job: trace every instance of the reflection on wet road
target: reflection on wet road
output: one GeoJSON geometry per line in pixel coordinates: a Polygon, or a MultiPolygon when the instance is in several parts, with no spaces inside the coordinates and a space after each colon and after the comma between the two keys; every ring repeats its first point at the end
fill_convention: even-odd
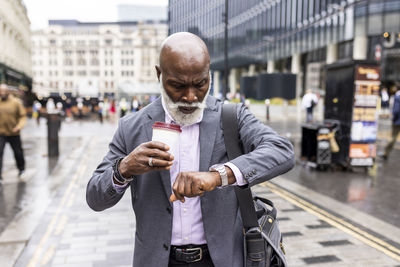
{"type": "MultiPolygon", "coordinates": [[[[374,167],[367,170],[363,168],[355,168],[351,171],[320,171],[298,164],[288,173],[283,175],[284,178],[300,184],[310,189],[349,205],[360,210],[398,227],[400,227],[400,196],[397,191],[400,187],[400,172],[397,165],[400,157],[400,147],[398,143],[388,160],[384,161],[377,159],[374,167]]],[[[296,159],[299,161],[301,151],[301,130],[298,124],[285,121],[275,121],[269,125],[282,135],[290,138],[295,145],[296,159]]],[[[385,138],[390,136],[390,121],[386,120],[381,120],[379,126],[378,136],[385,138]]],[[[383,139],[377,141],[378,147],[378,151],[382,151],[387,141],[383,139]]]]}
{"type": "Polygon", "coordinates": [[[26,170],[23,177],[19,178],[12,151],[8,144],[6,146],[3,158],[3,182],[0,188],[0,234],[18,213],[25,209],[35,209],[35,205],[44,205],[48,203],[59,187],[63,182],[58,174],[63,164],[71,155],[74,151],[80,147],[85,136],[88,137],[96,135],[100,133],[110,135],[110,139],[115,128],[113,124],[107,124],[101,125],[96,122],[79,122],[65,123],[61,126],[59,145],[60,153],[60,157],[49,158],[47,155],[47,130],[45,120],[42,120],[41,125],[37,126],[33,121],[29,120],[22,133],[22,140],[26,164],[26,170]]]}

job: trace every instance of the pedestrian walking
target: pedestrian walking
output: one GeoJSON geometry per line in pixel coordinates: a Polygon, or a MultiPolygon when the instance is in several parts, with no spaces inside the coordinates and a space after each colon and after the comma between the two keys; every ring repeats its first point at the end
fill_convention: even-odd
{"type": "Polygon", "coordinates": [[[390,114],[389,107],[389,102],[390,98],[387,90],[384,86],[381,91],[381,113],[384,118],[389,118],[389,112],[390,114]]]}
{"type": "Polygon", "coordinates": [[[120,118],[124,117],[126,114],[128,110],[128,104],[125,98],[122,98],[120,101],[119,105],[120,111],[120,118]]]}
{"type": "Polygon", "coordinates": [[[36,118],[37,125],[40,125],[40,111],[42,106],[40,102],[36,100],[35,100],[33,104],[33,111],[32,116],[35,120],[36,118]]]}
{"type": "Polygon", "coordinates": [[[387,160],[393,148],[400,133],[400,90],[397,86],[397,92],[395,93],[392,114],[392,134],[390,142],[386,145],[384,153],[382,156],[383,159],[387,160]]]}
{"type": "Polygon", "coordinates": [[[302,106],[306,111],[306,121],[307,123],[311,123],[313,120],[313,110],[315,106],[316,106],[318,102],[318,98],[315,93],[312,92],[312,90],[308,89],[302,99],[302,106]]]}
{"type": "Polygon", "coordinates": [[[243,266],[243,227],[236,196],[232,184],[253,186],[290,170],[294,164],[293,148],[289,141],[275,133],[272,129],[258,121],[250,111],[242,104],[238,104],[237,116],[240,136],[246,154],[228,162],[220,121],[222,102],[209,94],[211,83],[209,54],[205,43],[197,35],[181,32],[169,36],[160,47],[159,64],[155,69],[160,84],[161,96],[146,107],[121,119],[117,130],[109,147],[110,149],[88,183],[86,195],[87,203],[93,210],[101,211],[117,204],[129,186],[136,220],[135,249],[133,263],[134,267],[151,266],[232,266],[239,267],[243,266]],[[164,142],[151,141],[152,133],[152,126],[157,127],[168,127],[175,132],[161,137],[171,140],[173,134],[179,144],[170,148],[164,142]],[[179,201],[170,202],[173,194],[179,201]]]}
{"type": "Polygon", "coordinates": [[[137,96],[134,96],[132,100],[131,107],[131,112],[135,112],[139,110],[140,103],[138,99],[137,100],[137,96]]]}
{"type": "Polygon", "coordinates": [[[25,124],[26,120],[26,112],[21,102],[10,94],[7,84],[1,84],[0,87],[0,183],[2,180],[2,172],[3,154],[6,143],[9,143],[14,153],[14,155],[19,172],[18,173],[19,177],[22,175],[25,169],[25,163],[21,140],[20,135],[20,131],[25,124]]]}
{"type": "Polygon", "coordinates": [[[98,105],[98,109],[97,111],[99,120],[102,125],[103,122],[103,112],[104,104],[101,100],[98,105]]]}

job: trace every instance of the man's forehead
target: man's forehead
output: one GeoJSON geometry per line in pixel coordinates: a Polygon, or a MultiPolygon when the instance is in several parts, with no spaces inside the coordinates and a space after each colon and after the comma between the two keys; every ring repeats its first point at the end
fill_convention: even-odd
{"type": "Polygon", "coordinates": [[[175,81],[184,83],[191,82],[199,82],[209,77],[209,72],[202,72],[191,75],[184,74],[178,73],[165,73],[164,77],[165,77],[167,82],[175,82],[175,81]]]}

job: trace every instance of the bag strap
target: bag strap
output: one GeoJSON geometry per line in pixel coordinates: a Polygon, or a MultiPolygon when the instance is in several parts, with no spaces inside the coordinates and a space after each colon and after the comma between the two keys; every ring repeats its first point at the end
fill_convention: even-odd
{"type": "MultiPolygon", "coordinates": [[[[242,148],[240,146],[239,142],[240,142],[238,126],[237,113],[237,104],[222,104],[222,123],[224,140],[229,160],[231,160],[243,154],[242,148]]],[[[235,186],[235,190],[236,196],[238,200],[244,228],[246,229],[254,227],[259,227],[257,216],[254,205],[251,191],[250,187],[246,186],[238,187],[240,186],[235,186]]]]}

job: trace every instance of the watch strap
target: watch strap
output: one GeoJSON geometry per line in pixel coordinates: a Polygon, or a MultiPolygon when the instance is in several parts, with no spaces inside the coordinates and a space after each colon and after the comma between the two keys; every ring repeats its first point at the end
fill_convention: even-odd
{"type": "Polygon", "coordinates": [[[220,164],[216,164],[216,165],[211,166],[209,170],[212,171],[216,171],[220,174],[221,180],[221,186],[219,187],[225,187],[229,185],[228,180],[228,178],[226,170],[225,165],[220,164]]]}
{"type": "Polygon", "coordinates": [[[114,162],[113,167],[113,173],[114,179],[118,182],[122,184],[124,184],[128,183],[132,181],[134,177],[126,178],[122,176],[119,170],[119,167],[120,163],[123,159],[123,157],[120,157],[114,162]]]}

